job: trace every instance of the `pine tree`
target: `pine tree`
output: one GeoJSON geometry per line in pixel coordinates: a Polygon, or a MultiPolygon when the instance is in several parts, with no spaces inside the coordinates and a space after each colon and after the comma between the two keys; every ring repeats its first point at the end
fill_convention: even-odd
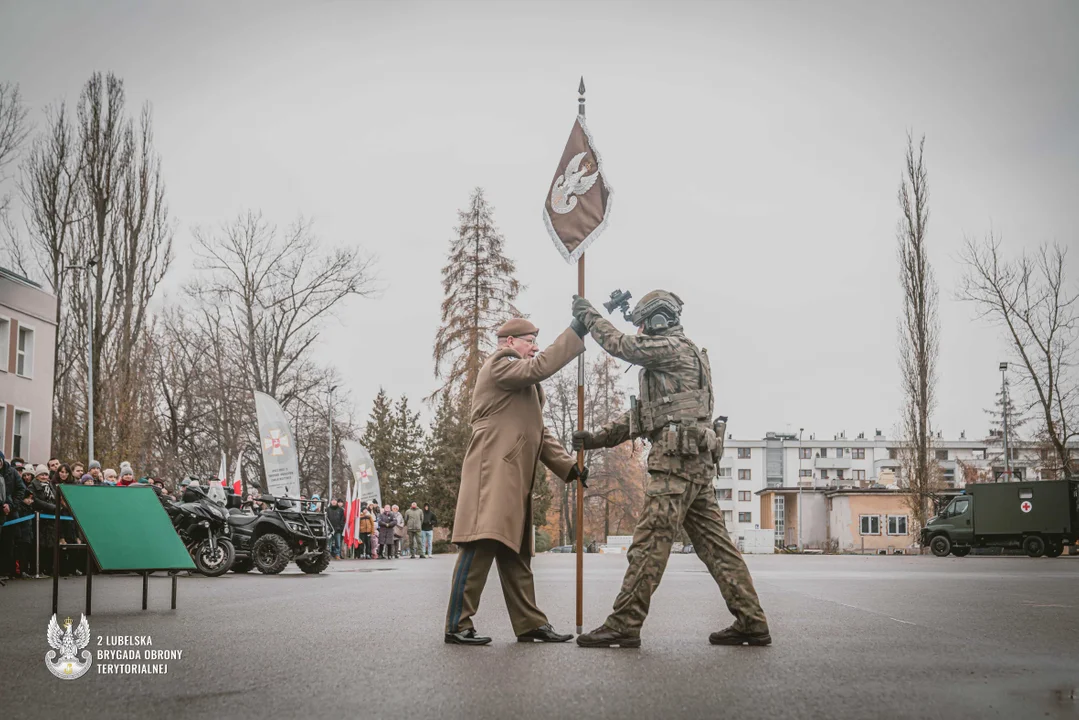
{"type": "Polygon", "coordinates": [[[425,433],[419,422],[419,413],[410,411],[407,395],[402,395],[396,404],[393,416],[394,457],[392,470],[390,502],[399,505],[403,511],[412,501],[422,505],[426,490],[422,470],[425,441],[425,433]]]}
{"type": "Polygon", "coordinates": [[[1009,454],[1013,454],[1021,440],[1020,430],[1028,421],[1025,411],[1017,409],[1014,400],[1013,391],[1006,378],[1004,384],[1007,391],[1007,403],[1005,408],[1004,395],[1004,389],[996,391],[994,406],[985,410],[990,420],[989,438],[987,442],[993,449],[989,457],[992,462],[1003,464],[1004,458],[1004,417],[1006,412],[1007,420],[1007,439],[1009,454]]]}
{"type": "Polygon", "coordinates": [[[443,392],[440,398],[427,440],[424,462],[424,474],[427,492],[426,500],[442,525],[452,529],[464,456],[471,433],[469,423],[462,413],[461,402],[448,392],[443,392]]]}
{"type": "Polygon", "coordinates": [[[370,454],[376,471],[379,476],[380,491],[382,496],[379,500],[382,505],[390,502],[387,490],[395,471],[395,427],[393,410],[384,389],[380,387],[379,393],[376,397],[367,423],[360,441],[370,454]]]}
{"type": "Polygon", "coordinates": [[[457,236],[451,243],[447,264],[442,269],[444,297],[441,308],[441,324],[436,336],[434,354],[435,376],[444,382],[437,392],[452,391],[469,404],[479,370],[485,358],[494,348],[495,331],[509,317],[520,314],[513,305],[522,287],[514,276],[516,264],[504,254],[505,241],[493,221],[493,209],[485,200],[482,188],[477,187],[472,194],[468,208],[459,212],[459,223],[455,231],[457,236]]]}

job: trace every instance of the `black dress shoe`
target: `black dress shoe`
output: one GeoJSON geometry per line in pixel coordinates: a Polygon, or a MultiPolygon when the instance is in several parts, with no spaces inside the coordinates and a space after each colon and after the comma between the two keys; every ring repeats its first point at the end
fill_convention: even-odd
{"type": "Polygon", "coordinates": [[[723,630],[712,633],[709,637],[709,642],[714,645],[740,646],[744,645],[753,646],[766,646],[771,644],[770,634],[767,630],[756,633],[745,633],[737,630],[732,626],[723,630]]]}
{"type": "Polygon", "coordinates": [[[478,636],[474,628],[470,628],[464,631],[450,632],[445,633],[445,643],[450,644],[473,645],[484,645],[491,642],[491,637],[478,636]]]}
{"type": "Polygon", "coordinates": [[[606,647],[639,648],[641,644],[640,637],[620,633],[604,625],[602,625],[591,632],[577,636],[577,644],[582,647],[606,647]]]}
{"type": "Polygon", "coordinates": [[[560,643],[565,642],[573,638],[573,634],[557,634],[552,627],[549,623],[516,637],[518,642],[537,642],[560,643]]]}

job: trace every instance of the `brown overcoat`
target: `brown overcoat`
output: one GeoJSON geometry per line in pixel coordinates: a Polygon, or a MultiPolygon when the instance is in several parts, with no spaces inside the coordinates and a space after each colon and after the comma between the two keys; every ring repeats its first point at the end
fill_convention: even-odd
{"type": "MultiPolygon", "coordinates": [[[[531,494],[537,463],[541,462],[564,481],[575,461],[551,432],[544,427],[542,412],[544,397],[540,382],[556,373],[584,350],[584,343],[573,330],[567,329],[548,347],[531,360],[526,360],[509,347],[501,347],[486,360],[479,373],[473,396],[471,418],[472,434],[463,463],[452,540],[456,543],[494,538],[519,553],[531,521],[531,494]]],[[[531,551],[531,533],[527,533],[528,547],[531,551]]]]}

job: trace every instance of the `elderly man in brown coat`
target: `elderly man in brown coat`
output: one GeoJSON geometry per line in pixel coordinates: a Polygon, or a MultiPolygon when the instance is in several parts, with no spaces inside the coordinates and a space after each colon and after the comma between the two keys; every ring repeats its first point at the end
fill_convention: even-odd
{"type": "Polygon", "coordinates": [[[492,562],[496,563],[512,625],[519,642],[565,642],[573,636],[557,634],[536,604],[532,571],[531,496],[536,467],[540,461],[565,482],[587,479],[587,467],[580,474],[573,458],[543,425],[542,410],[544,395],[539,383],[555,373],[584,351],[583,335],[588,331],[576,321],[537,357],[536,328],[530,321],[518,318],[506,322],[498,332],[498,348],[482,365],[474,390],[471,409],[472,436],[464,458],[452,540],[461,547],[454,570],[445,631],[446,643],[483,645],[492,638],[478,636],[472,623],[492,562]]]}

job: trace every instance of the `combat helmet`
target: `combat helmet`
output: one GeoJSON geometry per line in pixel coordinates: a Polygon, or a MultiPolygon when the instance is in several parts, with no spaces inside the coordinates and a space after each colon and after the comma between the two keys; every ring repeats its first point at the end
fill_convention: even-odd
{"type": "Polygon", "coordinates": [[[654,290],[644,295],[629,314],[629,320],[635,325],[643,328],[646,333],[652,333],[677,326],[680,322],[681,310],[684,304],[680,298],[673,293],[663,290],[654,290]]]}

